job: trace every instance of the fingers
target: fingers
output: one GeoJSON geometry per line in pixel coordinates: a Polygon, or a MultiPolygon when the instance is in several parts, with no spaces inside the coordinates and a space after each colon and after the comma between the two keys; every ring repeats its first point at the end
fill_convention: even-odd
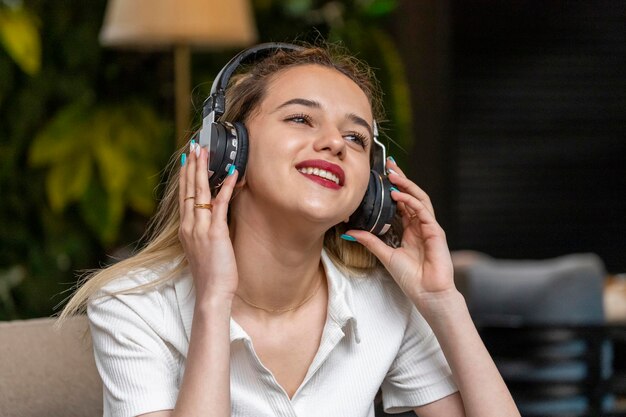
{"type": "Polygon", "coordinates": [[[390,181],[400,190],[411,195],[423,203],[428,210],[434,215],[434,208],[430,199],[426,192],[406,177],[402,177],[398,175],[391,174],[394,178],[390,177],[390,181]]]}
{"type": "Polygon", "coordinates": [[[179,174],[179,218],[182,223],[184,216],[184,202],[186,195],[186,178],[188,166],[187,163],[187,155],[183,152],[181,156],[181,168],[179,174]]]}
{"type": "Polygon", "coordinates": [[[403,217],[406,217],[409,222],[413,221],[417,219],[424,224],[438,224],[434,216],[427,206],[423,202],[409,194],[396,191],[392,192],[392,198],[397,202],[403,203],[405,207],[409,209],[404,213],[403,217]]]}
{"type": "Polygon", "coordinates": [[[393,253],[394,249],[383,242],[380,238],[369,232],[361,230],[350,230],[349,235],[355,238],[358,242],[364,246],[380,260],[384,267],[388,267],[393,253]]]}
{"type": "Polygon", "coordinates": [[[181,157],[181,169],[179,179],[179,203],[181,232],[187,239],[193,235],[206,237],[209,230],[216,224],[227,227],[228,206],[237,182],[238,170],[233,166],[213,201],[208,175],[208,151],[192,141],[188,155],[181,157]],[[199,204],[211,204],[212,208],[196,206],[199,204]],[[215,222],[216,219],[223,220],[220,222],[215,222]]]}
{"type": "Polygon", "coordinates": [[[237,182],[238,172],[233,165],[229,171],[229,174],[224,181],[216,197],[213,202],[213,214],[214,219],[218,219],[223,221],[223,225],[227,223],[228,206],[232,196],[233,191],[237,182]]]}
{"type": "Polygon", "coordinates": [[[387,167],[389,171],[389,179],[393,185],[400,189],[400,190],[413,196],[423,203],[428,210],[434,215],[435,213],[433,205],[428,194],[413,182],[407,178],[392,158],[388,158],[387,163],[387,167]]]}
{"type": "Polygon", "coordinates": [[[194,229],[194,210],[193,205],[195,201],[195,185],[196,155],[194,151],[194,143],[192,142],[189,153],[181,157],[182,166],[179,179],[179,209],[180,219],[179,238],[183,244],[189,239],[194,229]]]}
{"type": "MultiPolygon", "coordinates": [[[[211,192],[208,177],[208,153],[206,149],[202,148],[197,144],[194,144],[194,151],[190,162],[194,162],[196,166],[194,172],[190,173],[188,187],[193,181],[193,188],[187,188],[194,190],[194,198],[192,206],[194,221],[199,230],[206,230],[209,226],[211,222],[211,218],[212,214],[211,209],[195,207],[194,204],[211,204],[211,192]]],[[[191,163],[189,168],[191,171],[191,163]]]]}
{"type": "Polygon", "coordinates": [[[194,203],[195,195],[195,185],[196,155],[194,151],[195,144],[192,141],[189,154],[183,154],[181,157],[181,163],[182,165],[179,178],[179,208],[181,221],[193,214],[192,208],[194,203]]]}

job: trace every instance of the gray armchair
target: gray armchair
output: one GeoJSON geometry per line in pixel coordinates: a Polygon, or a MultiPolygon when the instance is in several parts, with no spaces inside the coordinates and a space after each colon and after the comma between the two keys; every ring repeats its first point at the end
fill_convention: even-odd
{"type": "Polygon", "coordinates": [[[604,403],[610,403],[611,397],[603,392],[603,385],[611,376],[611,350],[610,338],[606,337],[603,304],[603,284],[606,273],[603,263],[595,254],[574,254],[546,260],[501,260],[473,253],[469,260],[466,253],[456,257],[455,279],[468,304],[472,316],[503,377],[509,386],[523,415],[566,415],[570,416],[596,414],[604,403]]]}

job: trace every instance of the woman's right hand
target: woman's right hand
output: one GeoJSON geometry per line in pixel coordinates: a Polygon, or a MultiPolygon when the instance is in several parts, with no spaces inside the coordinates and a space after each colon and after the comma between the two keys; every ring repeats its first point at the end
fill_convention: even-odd
{"type": "Polygon", "coordinates": [[[230,238],[227,220],[228,205],[239,174],[236,170],[226,178],[214,200],[212,200],[208,177],[208,152],[196,143],[192,143],[188,157],[183,161],[179,181],[179,200],[180,222],[179,235],[194,282],[196,297],[196,304],[213,300],[232,301],[238,284],[238,272],[232,243],[230,238]],[[193,206],[196,204],[212,204],[212,209],[193,206]]]}

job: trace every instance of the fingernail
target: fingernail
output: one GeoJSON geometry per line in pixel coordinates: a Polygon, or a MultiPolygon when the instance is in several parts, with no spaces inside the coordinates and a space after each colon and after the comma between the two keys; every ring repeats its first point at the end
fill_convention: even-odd
{"type": "Polygon", "coordinates": [[[186,155],[184,152],[181,156],[181,166],[184,166],[186,162],[186,155]]]}
{"type": "Polygon", "coordinates": [[[398,173],[392,169],[388,169],[388,173],[392,173],[398,175],[398,173]]]}
{"type": "Polygon", "coordinates": [[[392,157],[391,155],[387,157],[390,161],[397,165],[397,163],[393,157],[393,155],[392,157]]]}
{"type": "Polygon", "coordinates": [[[395,187],[391,186],[390,189],[390,191],[394,191],[399,192],[399,190],[395,187]]]}
{"type": "Polygon", "coordinates": [[[195,144],[195,149],[196,157],[199,158],[201,153],[201,147],[197,144],[195,144]]]}
{"type": "Polygon", "coordinates": [[[190,147],[194,146],[195,144],[195,140],[192,139],[190,143],[190,147]]]}
{"type": "Polygon", "coordinates": [[[344,239],[344,240],[353,242],[357,241],[357,239],[351,236],[346,234],[342,234],[341,236],[340,234],[340,238],[344,239]]]}
{"type": "Polygon", "coordinates": [[[228,176],[229,176],[233,175],[236,169],[236,166],[233,164],[232,164],[229,169],[228,172],[228,176]]]}

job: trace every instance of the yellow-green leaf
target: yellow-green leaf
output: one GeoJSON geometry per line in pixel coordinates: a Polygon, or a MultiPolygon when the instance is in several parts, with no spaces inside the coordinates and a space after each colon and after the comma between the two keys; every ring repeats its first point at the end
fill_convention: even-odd
{"type": "Polygon", "coordinates": [[[34,166],[39,166],[57,163],[62,163],[80,153],[88,152],[87,144],[90,139],[85,133],[90,131],[86,126],[89,116],[89,107],[85,103],[79,102],[68,106],[59,111],[40,133],[34,139],[29,150],[29,162],[34,166]]]}
{"type": "Polygon", "coordinates": [[[101,143],[95,148],[97,162],[101,177],[105,190],[109,193],[114,193],[121,192],[127,186],[132,167],[123,150],[110,143],[101,143]]]}
{"type": "Polygon", "coordinates": [[[4,8],[0,10],[0,41],[8,53],[20,68],[29,75],[33,75],[39,72],[41,64],[41,42],[35,18],[23,8],[4,8]]]}
{"type": "Polygon", "coordinates": [[[109,245],[115,241],[119,232],[120,225],[124,214],[125,202],[121,194],[114,193],[116,194],[109,194],[108,203],[108,211],[107,220],[104,224],[104,226],[101,230],[101,238],[106,245],[109,245]]]}
{"type": "Polygon", "coordinates": [[[143,215],[148,216],[153,214],[155,207],[155,200],[156,196],[155,189],[158,183],[159,177],[158,172],[147,167],[141,170],[138,169],[129,184],[127,191],[127,196],[132,209],[143,215]]]}
{"type": "Polygon", "coordinates": [[[54,165],[48,173],[46,180],[46,189],[51,208],[56,212],[61,212],[69,203],[79,200],[86,190],[91,178],[92,167],[90,158],[86,155],[82,155],[67,163],[54,165]]]}
{"type": "Polygon", "coordinates": [[[119,232],[120,224],[123,218],[124,210],[124,200],[120,194],[107,194],[97,181],[93,181],[88,188],[85,196],[81,199],[79,208],[82,216],[86,223],[104,245],[108,246],[114,242],[119,232]]]}

